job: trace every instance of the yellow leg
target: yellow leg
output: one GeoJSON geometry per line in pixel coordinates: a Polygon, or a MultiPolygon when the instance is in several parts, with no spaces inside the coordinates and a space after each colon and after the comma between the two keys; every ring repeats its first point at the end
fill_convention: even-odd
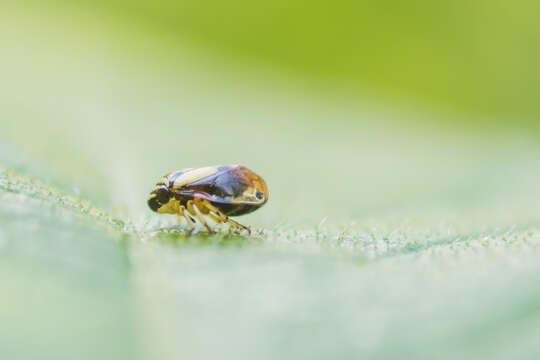
{"type": "Polygon", "coordinates": [[[201,212],[201,211],[198,206],[194,204],[193,200],[189,200],[187,203],[187,208],[189,212],[195,216],[208,231],[212,235],[213,231],[201,212]]]}
{"type": "Polygon", "coordinates": [[[251,229],[231,219],[227,216],[225,215],[218,209],[209,202],[205,200],[204,205],[209,211],[209,216],[216,221],[219,222],[225,223],[231,227],[241,230],[246,230],[250,235],[251,233],[251,229]]]}
{"type": "Polygon", "coordinates": [[[178,213],[176,215],[178,222],[178,227],[181,223],[182,219],[184,219],[184,208],[183,206],[178,209],[178,213]]]}
{"type": "Polygon", "coordinates": [[[195,228],[195,222],[193,218],[188,214],[187,215],[186,210],[184,206],[180,206],[179,211],[179,215],[184,217],[186,220],[188,225],[189,231],[190,236],[191,234],[195,228]]]}

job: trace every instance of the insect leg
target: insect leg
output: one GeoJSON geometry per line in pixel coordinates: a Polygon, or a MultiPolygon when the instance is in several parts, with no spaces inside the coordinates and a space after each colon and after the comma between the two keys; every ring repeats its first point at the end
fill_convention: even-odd
{"type": "Polygon", "coordinates": [[[203,226],[205,226],[209,233],[212,234],[213,230],[205,219],[199,208],[194,204],[193,200],[188,200],[187,205],[188,211],[192,214],[200,221],[203,226]]]}
{"type": "Polygon", "coordinates": [[[206,201],[204,205],[210,210],[209,214],[211,218],[219,222],[225,223],[231,227],[242,230],[246,230],[250,235],[251,233],[251,229],[231,219],[210,203],[210,202],[206,201]]]}
{"type": "Polygon", "coordinates": [[[193,218],[188,214],[187,213],[186,209],[182,204],[179,209],[179,211],[181,214],[186,220],[188,225],[189,231],[189,235],[191,235],[195,228],[195,222],[193,218]]]}
{"type": "Polygon", "coordinates": [[[180,225],[181,221],[184,217],[184,209],[186,209],[182,206],[181,205],[178,209],[178,213],[176,215],[178,221],[178,225],[180,225]]]}

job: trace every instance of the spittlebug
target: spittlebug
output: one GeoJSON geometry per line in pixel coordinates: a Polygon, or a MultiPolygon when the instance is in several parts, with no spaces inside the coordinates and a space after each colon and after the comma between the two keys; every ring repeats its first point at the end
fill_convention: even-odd
{"type": "Polygon", "coordinates": [[[212,228],[206,219],[210,218],[217,223],[224,223],[235,229],[246,230],[250,233],[250,229],[229,218],[229,216],[238,216],[250,213],[264,205],[268,199],[268,190],[264,179],[246,167],[239,165],[225,165],[197,168],[191,168],[179,170],[166,175],[159,180],[147,200],[148,205],[154,212],[161,213],[176,214],[180,223],[183,217],[186,220],[191,233],[194,229],[197,221],[212,234],[212,228]]]}

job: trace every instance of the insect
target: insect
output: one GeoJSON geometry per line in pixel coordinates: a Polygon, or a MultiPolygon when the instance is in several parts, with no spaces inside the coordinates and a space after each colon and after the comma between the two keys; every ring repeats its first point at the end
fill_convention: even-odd
{"type": "Polygon", "coordinates": [[[230,216],[238,216],[250,213],[264,205],[268,199],[268,190],[264,179],[246,167],[239,165],[224,165],[183,169],[163,176],[157,183],[147,200],[148,205],[154,212],[161,213],[176,214],[179,222],[184,218],[187,222],[191,234],[194,230],[197,221],[207,229],[210,234],[214,231],[207,220],[209,218],[218,223],[224,223],[235,229],[251,232],[249,228],[231,219],[230,216]]]}

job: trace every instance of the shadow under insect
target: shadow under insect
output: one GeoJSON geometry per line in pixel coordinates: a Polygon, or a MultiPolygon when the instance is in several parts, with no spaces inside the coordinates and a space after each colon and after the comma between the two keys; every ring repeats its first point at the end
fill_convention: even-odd
{"type": "Polygon", "coordinates": [[[239,234],[223,232],[211,233],[202,232],[202,233],[193,234],[188,230],[175,227],[168,227],[159,229],[147,234],[151,237],[152,241],[156,241],[160,243],[177,246],[211,246],[243,247],[248,246],[257,245],[262,243],[262,238],[258,236],[254,235],[247,237],[239,234]]]}

